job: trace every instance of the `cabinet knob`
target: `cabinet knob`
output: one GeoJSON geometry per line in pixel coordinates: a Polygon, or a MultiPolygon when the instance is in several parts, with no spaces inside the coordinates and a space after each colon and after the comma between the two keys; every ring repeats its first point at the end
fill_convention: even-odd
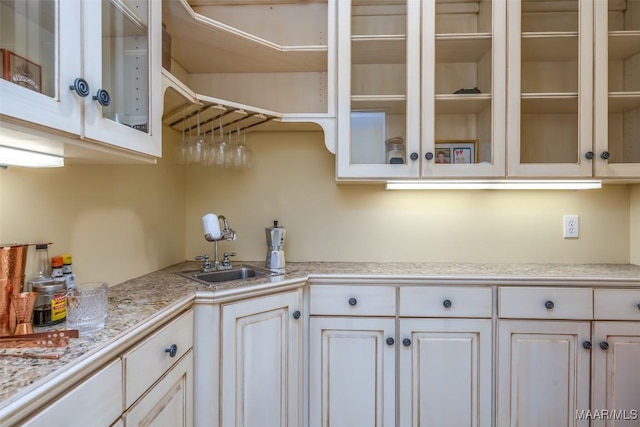
{"type": "Polygon", "coordinates": [[[176,344],[172,344],[170,347],[165,349],[165,352],[168,353],[171,358],[175,357],[177,353],[177,346],[176,344]]]}
{"type": "Polygon", "coordinates": [[[602,158],[600,159],[606,160],[610,158],[610,153],[607,151],[603,151],[605,152],[602,152],[600,156],[602,158]]]}
{"type": "Polygon", "coordinates": [[[410,346],[411,344],[411,340],[409,338],[405,338],[404,340],[403,338],[402,344],[406,347],[410,346]]]}
{"type": "Polygon", "coordinates": [[[432,152],[427,152],[425,155],[425,159],[428,160],[432,160],[434,156],[432,152]]]}
{"type": "Polygon", "coordinates": [[[592,344],[591,342],[587,340],[588,341],[584,341],[582,345],[583,345],[583,348],[587,350],[591,350],[592,348],[592,344]]]}
{"type": "Polygon", "coordinates": [[[447,299],[446,298],[443,302],[443,306],[446,308],[450,308],[452,305],[452,304],[451,300],[447,299]]]}
{"type": "Polygon", "coordinates": [[[297,310],[293,312],[293,318],[297,320],[298,319],[301,317],[301,312],[297,310]]]}
{"type": "Polygon", "coordinates": [[[386,344],[390,346],[394,345],[395,341],[394,338],[390,337],[386,339],[386,344]]]}
{"type": "Polygon", "coordinates": [[[85,97],[89,95],[90,90],[87,81],[81,78],[76,78],[73,83],[69,88],[77,93],[77,95],[81,97],[85,97]]]}
{"type": "Polygon", "coordinates": [[[590,152],[585,153],[585,158],[588,160],[592,160],[594,157],[594,153],[592,151],[588,151],[590,152]]]}
{"type": "Polygon", "coordinates": [[[354,306],[358,303],[357,302],[356,298],[353,298],[353,297],[348,300],[349,305],[354,306]]]}
{"type": "Polygon", "coordinates": [[[608,342],[604,341],[601,341],[599,345],[600,348],[605,351],[609,349],[609,345],[608,342]]]}
{"type": "Polygon", "coordinates": [[[108,92],[107,91],[103,89],[99,89],[93,97],[93,100],[96,100],[102,106],[106,107],[110,105],[110,96],[108,92]]]}
{"type": "Polygon", "coordinates": [[[554,304],[552,300],[551,302],[550,300],[545,302],[545,308],[549,310],[553,309],[554,308],[554,304]]]}
{"type": "Polygon", "coordinates": [[[640,303],[639,304],[638,302],[637,307],[640,311],[640,303]]]}
{"type": "Polygon", "coordinates": [[[414,161],[418,159],[419,157],[418,153],[414,152],[410,154],[410,159],[414,161]]]}

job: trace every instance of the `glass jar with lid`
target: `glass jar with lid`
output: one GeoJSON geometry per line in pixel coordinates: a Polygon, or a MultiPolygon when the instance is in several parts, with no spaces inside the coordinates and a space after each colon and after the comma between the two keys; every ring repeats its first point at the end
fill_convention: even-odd
{"type": "Polygon", "coordinates": [[[387,164],[405,164],[406,160],[406,146],[403,138],[399,136],[397,137],[390,138],[385,141],[386,161],[387,164]]]}
{"type": "Polygon", "coordinates": [[[44,281],[36,281],[31,283],[32,290],[38,294],[36,300],[34,309],[33,322],[33,326],[47,326],[61,323],[66,320],[66,287],[64,282],[49,280],[44,281]]]}

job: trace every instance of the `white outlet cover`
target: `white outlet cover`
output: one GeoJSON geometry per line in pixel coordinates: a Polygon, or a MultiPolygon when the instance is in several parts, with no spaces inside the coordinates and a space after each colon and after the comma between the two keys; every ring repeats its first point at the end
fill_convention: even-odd
{"type": "Polygon", "coordinates": [[[579,238],[579,215],[563,215],[563,238],[579,238]]]}

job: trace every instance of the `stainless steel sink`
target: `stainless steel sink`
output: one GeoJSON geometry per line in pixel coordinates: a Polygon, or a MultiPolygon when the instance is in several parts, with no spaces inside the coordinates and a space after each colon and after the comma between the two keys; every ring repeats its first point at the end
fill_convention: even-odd
{"type": "Polygon", "coordinates": [[[202,282],[206,284],[217,283],[250,278],[254,277],[273,276],[279,275],[280,274],[269,270],[244,265],[225,270],[221,270],[206,272],[197,271],[195,272],[186,272],[180,273],[182,276],[202,282]]]}

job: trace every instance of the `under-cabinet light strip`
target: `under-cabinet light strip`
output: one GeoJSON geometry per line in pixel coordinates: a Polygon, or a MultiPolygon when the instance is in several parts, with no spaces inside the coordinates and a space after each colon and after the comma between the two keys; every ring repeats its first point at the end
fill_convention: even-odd
{"type": "Polygon", "coordinates": [[[60,156],[44,153],[12,147],[9,147],[0,145],[0,165],[5,166],[41,167],[60,167],[64,166],[64,158],[60,156]]]}
{"type": "Polygon", "coordinates": [[[398,181],[387,181],[386,186],[386,190],[477,190],[481,189],[488,190],[567,190],[598,189],[602,187],[602,181],[598,180],[432,180],[398,181]]]}

